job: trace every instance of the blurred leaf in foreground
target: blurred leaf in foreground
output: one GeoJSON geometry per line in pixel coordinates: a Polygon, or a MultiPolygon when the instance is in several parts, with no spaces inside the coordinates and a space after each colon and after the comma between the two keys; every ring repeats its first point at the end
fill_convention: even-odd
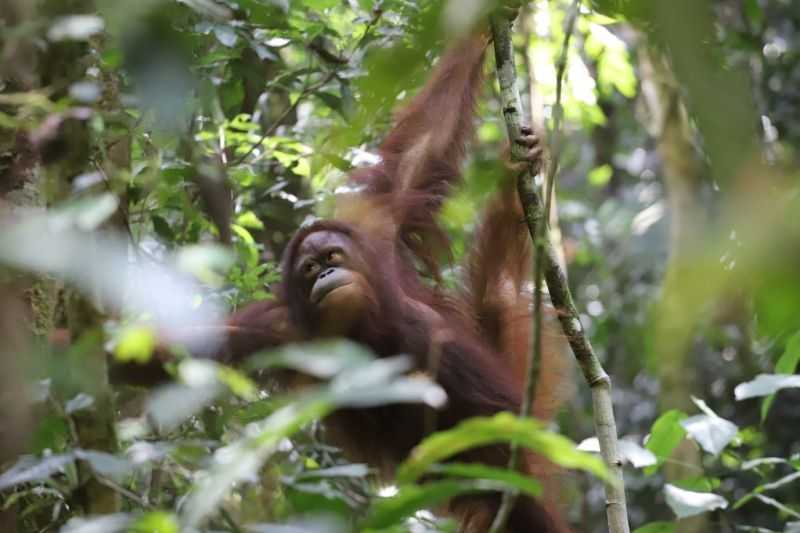
{"type": "MultiPolygon", "coordinates": [[[[0,236],[0,262],[22,269],[58,276],[74,284],[86,294],[99,295],[113,308],[127,311],[134,316],[146,316],[152,319],[167,342],[172,335],[188,328],[218,323],[221,318],[220,308],[205,299],[198,306],[199,286],[176,269],[139,257],[133,259],[129,243],[123,238],[107,233],[85,233],[72,228],[79,227],[65,218],[64,212],[48,216],[31,215],[19,223],[7,225],[0,236]]],[[[197,335],[181,339],[194,353],[204,353],[215,349],[219,340],[212,329],[199,330],[197,335]]]]}
{"type": "Polygon", "coordinates": [[[577,450],[574,443],[567,438],[545,430],[541,423],[533,419],[523,419],[508,413],[500,413],[492,417],[468,419],[450,430],[439,432],[429,437],[414,448],[410,457],[398,470],[398,479],[402,482],[410,482],[419,478],[435,463],[472,448],[498,443],[514,443],[527,448],[561,466],[586,470],[603,479],[608,479],[608,473],[601,459],[591,454],[577,450]]]}
{"type": "MultiPolygon", "coordinates": [[[[338,408],[375,406],[390,403],[426,403],[434,407],[441,406],[446,396],[439,386],[426,378],[412,378],[402,375],[410,369],[410,362],[405,358],[376,359],[353,365],[347,349],[350,343],[342,343],[334,353],[342,360],[331,363],[330,368],[345,369],[328,385],[308,390],[261,422],[249,425],[244,438],[216,451],[213,464],[207,474],[199,479],[183,507],[182,522],[187,527],[194,527],[215,510],[223,498],[236,483],[253,480],[263,464],[277,449],[280,443],[311,422],[322,418],[338,408]]],[[[318,350],[321,345],[310,345],[318,350]]]]}
{"type": "Polygon", "coordinates": [[[685,518],[691,516],[718,509],[725,509],[728,505],[727,500],[721,496],[713,493],[705,493],[683,490],[673,485],[667,484],[664,488],[664,492],[667,503],[674,512],[678,518],[685,518]]]}

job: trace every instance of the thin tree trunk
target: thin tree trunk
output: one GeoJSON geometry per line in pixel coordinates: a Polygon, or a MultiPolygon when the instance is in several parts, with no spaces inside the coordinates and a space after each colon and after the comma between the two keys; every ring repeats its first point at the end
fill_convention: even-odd
{"type": "MultiPolygon", "coordinates": [[[[618,439],[611,395],[611,380],[600,363],[583,328],[564,274],[559,265],[550,241],[536,231],[547,232],[547,224],[541,224],[550,206],[547,195],[541,195],[533,183],[533,177],[529,171],[519,177],[518,190],[529,230],[536,246],[537,261],[541,261],[544,277],[563,330],[585,379],[591,390],[593,402],[593,418],[602,456],[613,481],[605,486],[608,527],[611,533],[626,533],[630,531],[621,458],[618,449],[618,439]]],[[[502,109],[513,151],[520,148],[516,141],[521,131],[521,101],[516,86],[516,69],[511,41],[510,22],[495,16],[492,21],[497,76],[501,90],[502,109]]],[[[548,169],[548,181],[552,184],[558,169],[557,165],[560,150],[561,82],[557,80],[554,133],[551,148],[553,161],[548,169]]],[[[579,6],[576,1],[565,31],[566,36],[557,68],[557,78],[562,80],[565,69],[569,37],[573,30],[579,6]]],[[[499,531],[504,509],[508,508],[504,500],[493,528],[499,531]]]]}
{"type": "MultiPolygon", "coordinates": [[[[693,409],[691,395],[697,388],[693,378],[697,373],[691,371],[691,325],[682,320],[681,303],[672,296],[680,292],[673,289],[685,281],[682,274],[686,265],[690,265],[700,244],[699,239],[707,223],[707,216],[701,202],[701,185],[703,178],[703,165],[691,142],[691,135],[686,111],[681,101],[677,83],[663,58],[656,50],[641,51],[639,60],[642,77],[642,92],[651,117],[649,128],[656,138],[666,184],[670,225],[669,236],[669,259],[665,276],[660,325],[657,335],[660,353],[656,355],[661,386],[659,400],[660,410],[678,409],[686,412],[693,409]]],[[[700,475],[703,471],[701,451],[693,441],[685,439],[674,451],[664,468],[665,478],[671,482],[700,475]]],[[[708,514],[678,521],[680,531],[688,533],[701,533],[709,530],[708,514]]]]}
{"type": "MultiPolygon", "coordinates": [[[[0,471],[17,459],[18,455],[25,452],[34,424],[20,362],[26,360],[27,340],[32,335],[42,340],[47,338],[53,328],[60,284],[52,278],[12,273],[0,270],[0,471]]],[[[11,154],[5,157],[0,156],[0,229],[5,221],[14,219],[19,212],[46,208],[45,178],[36,152],[30,142],[26,131],[0,128],[0,154],[11,154]]],[[[0,76],[9,92],[20,92],[36,88],[40,84],[37,69],[37,50],[32,38],[0,33],[0,76]]],[[[25,0],[0,0],[0,19],[6,27],[20,27],[33,20],[33,4],[25,0]]],[[[12,533],[22,531],[17,504],[0,510],[0,531],[12,533]]],[[[15,109],[1,109],[13,116],[15,109]]]]}

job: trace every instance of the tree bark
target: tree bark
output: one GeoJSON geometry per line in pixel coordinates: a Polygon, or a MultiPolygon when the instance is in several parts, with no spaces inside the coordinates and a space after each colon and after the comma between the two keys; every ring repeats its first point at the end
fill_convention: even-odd
{"type": "MultiPolygon", "coordinates": [[[[600,363],[583,328],[563,271],[560,267],[552,245],[546,235],[547,228],[546,219],[549,203],[547,197],[543,200],[533,181],[532,172],[526,171],[519,177],[518,190],[525,213],[527,224],[536,248],[537,262],[541,260],[545,280],[563,330],[581,370],[592,392],[593,406],[593,417],[603,459],[609,471],[612,482],[606,484],[606,510],[610,533],[626,533],[630,531],[621,458],[618,451],[618,440],[611,396],[611,380],[600,363]]],[[[521,112],[520,97],[516,87],[516,69],[511,41],[511,26],[509,21],[496,16],[492,20],[492,32],[494,41],[497,76],[501,90],[502,108],[511,145],[513,150],[522,148],[516,141],[521,131],[521,112]]],[[[560,147],[561,91],[561,82],[557,81],[557,93],[554,114],[556,118],[551,148],[553,159],[548,170],[548,182],[552,184],[556,174],[560,147]]],[[[567,22],[566,36],[557,70],[557,78],[563,80],[569,37],[572,33],[578,6],[576,1],[571,18],[567,22]]]]}

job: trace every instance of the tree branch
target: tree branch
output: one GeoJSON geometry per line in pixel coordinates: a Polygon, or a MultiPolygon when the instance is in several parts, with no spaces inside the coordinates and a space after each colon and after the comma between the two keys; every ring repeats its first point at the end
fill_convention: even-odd
{"type": "MultiPolygon", "coordinates": [[[[540,305],[541,298],[540,291],[542,271],[562,328],[592,393],[594,421],[602,456],[611,474],[612,482],[606,484],[606,508],[610,533],[629,533],[629,528],[621,460],[618,453],[617,434],[611,398],[611,381],[598,359],[584,331],[563,271],[547,236],[547,216],[560,154],[562,106],[561,101],[561,90],[566,64],[570,37],[573,31],[580,1],[575,0],[566,22],[565,37],[557,67],[557,95],[554,110],[554,128],[552,136],[552,159],[548,173],[546,197],[544,203],[534,183],[534,177],[529,170],[518,177],[518,190],[525,213],[526,221],[536,249],[535,266],[535,305],[540,305]]],[[[510,21],[495,15],[492,22],[497,74],[501,90],[502,108],[512,148],[512,156],[521,156],[522,147],[517,142],[521,129],[521,105],[519,93],[516,87],[516,68],[514,62],[510,21]]],[[[491,531],[501,531],[513,504],[514,494],[506,494],[491,531]]],[[[532,371],[526,382],[526,400],[535,380],[532,371]]],[[[535,308],[536,316],[540,316],[539,306],[535,308]]],[[[523,414],[527,411],[523,403],[523,414]]]]}

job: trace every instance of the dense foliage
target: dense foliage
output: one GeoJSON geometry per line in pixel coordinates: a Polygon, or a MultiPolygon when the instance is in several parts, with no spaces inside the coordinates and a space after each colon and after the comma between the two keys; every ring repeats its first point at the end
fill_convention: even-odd
{"type": "MultiPolygon", "coordinates": [[[[240,369],[189,358],[171,368],[175,382],[150,392],[110,383],[106,352],[116,361],[147,361],[162,331],[202,324],[249,301],[271,297],[282,250],[298,225],[326,214],[349,169],[374,162],[374,145],[391,123],[392,111],[419,87],[445,42],[480,20],[494,6],[476,1],[336,0],[0,0],[0,399],[0,530],[13,531],[281,531],[276,524],[296,524],[294,531],[449,531],[453,525],[433,515],[439,502],[466,491],[512,488],[536,494],[540,484],[515,473],[439,462],[459,449],[499,438],[529,446],[566,467],[561,498],[575,531],[605,531],[603,469],[596,457],[590,393],[576,371],[573,392],[551,432],[532,421],[506,416],[474,420],[428,439],[402,468],[394,486],[376,484],[365,465],[350,463],[324,442],[320,418],[340,406],[412,401],[443,402],[435,383],[407,377],[402,360],[374,360],[360,347],[345,343],[295,347],[258,357],[251,365],[258,379],[240,369]],[[265,368],[298,367],[324,380],[305,393],[275,393],[265,368]]],[[[598,0],[582,3],[566,56],[564,116],[553,233],[590,338],[613,382],[616,421],[623,442],[630,523],[642,533],[681,531],[800,531],[800,399],[799,154],[800,144],[800,11],[791,0],[681,0],[661,3],[598,0]]],[[[514,29],[526,106],[537,126],[552,129],[558,64],[571,2],[557,0],[524,5],[514,29]]],[[[441,214],[459,257],[469,245],[478,210],[496,187],[506,131],[493,83],[487,86],[463,184],[441,214]]],[[[459,279],[451,270],[442,283],[459,279]]]]}

